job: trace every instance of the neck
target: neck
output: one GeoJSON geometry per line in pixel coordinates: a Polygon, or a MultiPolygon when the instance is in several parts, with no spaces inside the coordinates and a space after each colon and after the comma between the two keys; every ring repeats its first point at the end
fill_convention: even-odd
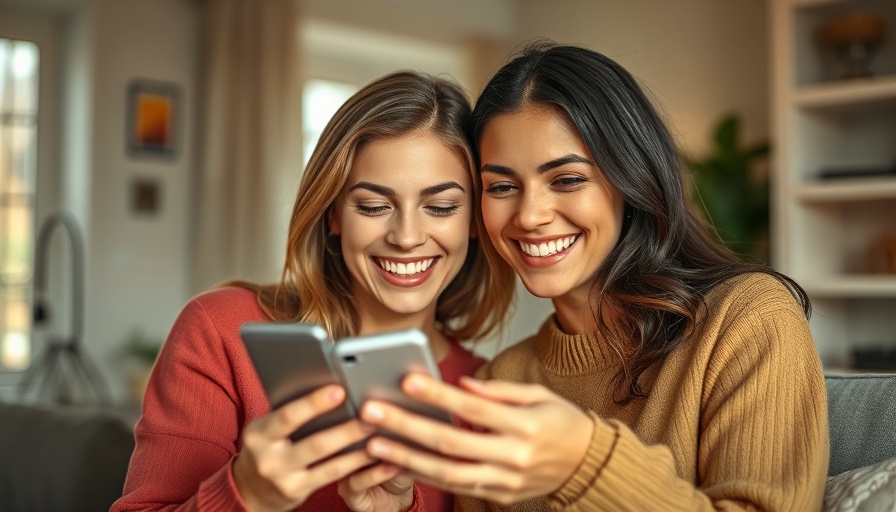
{"type": "Polygon", "coordinates": [[[360,315],[359,335],[368,335],[414,328],[422,330],[426,335],[436,360],[440,361],[449,351],[450,343],[443,333],[438,329],[435,319],[435,305],[421,312],[410,314],[402,314],[387,310],[373,312],[361,310],[360,315]]]}
{"type": "MultiPolygon", "coordinates": [[[[575,297],[569,294],[551,299],[556,312],[557,321],[562,331],[567,334],[574,335],[589,334],[597,331],[597,321],[595,308],[597,304],[595,299],[590,302],[586,298],[575,297]]],[[[601,309],[600,314],[605,321],[611,322],[617,312],[606,300],[601,309]]]]}

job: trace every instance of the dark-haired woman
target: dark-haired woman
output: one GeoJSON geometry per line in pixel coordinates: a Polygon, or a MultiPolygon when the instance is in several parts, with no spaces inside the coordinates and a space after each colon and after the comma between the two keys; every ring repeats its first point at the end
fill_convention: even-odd
{"type": "Polygon", "coordinates": [[[489,82],[473,110],[472,130],[479,157],[484,223],[493,244],[532,294],[551,299],[556,310],[536,334],[498,355],[480,375],[490,380],[463,379],[459,390],[417,375],[404,381],[407,393],[442,406],[475,426],[471,431],[439,425],[378,401],[365,404],[363,420],[400,432],[441,454],[419,451],[379,437],[367,444],[370,455],[406,468],[416,477],[462,496],[463,510],[490,510],[512,504],[507,510],[820,510],[829,457],[825,387],[820,361],[808,328],[809,303],[803,290],[791,279],[763,265],[742,262],[722,246],[690,210],[673,138],[634,78],[614,61],[583,47],[537,44],[506,64],[489,82]]]}

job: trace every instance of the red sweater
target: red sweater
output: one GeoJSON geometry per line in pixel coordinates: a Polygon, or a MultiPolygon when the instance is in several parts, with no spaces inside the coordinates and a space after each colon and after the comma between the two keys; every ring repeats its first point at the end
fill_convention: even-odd
{"type": "MultiPolygon", "coordinates": [[[[151,374],[143,405],[143,413],[135,428],[136,446],[130,462],[123,497],[113,504],[111,511],[138,510],[246,510],[234,484],[231,468],[234,457],[240,452],[242,431],[249,422],[270,412],[270,405],[239,334],[242,323],[269,321],[258,306],[253,292],[239,288],[224,288],[198,295],[185,306],[171,330],[151,374]]],[[[454,342],[451,352],[438,364],[443,378],[447,382],[456,384],[461,375],[471,375],[484,362],[454,342]]],[[[296,511],[349,511],[333,483],[315,492],[296,511]]],[[[416,510],[447,511],[452,510],[452,497],[439,490],[418,483],[415,489],[416,510]]]]}

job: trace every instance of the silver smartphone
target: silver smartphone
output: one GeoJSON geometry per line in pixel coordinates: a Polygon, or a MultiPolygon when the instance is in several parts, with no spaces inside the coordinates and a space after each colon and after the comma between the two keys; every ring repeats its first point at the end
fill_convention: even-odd
{"type": "MultiPolygon", "coordinates": [[[[337,341],[333,348],[333,363],[337,368],[354,405],[359,408],[366,400],[373,399],[393,403],[408,411],[442,421],[452,422],[450,415],[442,409],[415,400],[404,393],[401,388],[401,382],[408,373],[415,372],[429,375],[438,380],[441,376],[425,334],[417,328],[374,335],[346,338],[337,341]]],[[[392,433],[383,431],[383,435],[398,439],[392,433]]]]}
{"type": "MultiPolygon", "coordinates": [[[[376,399],[393,403],[411,412],[451,423],[451,416],[445,411],[412,399],[401,390],[401,381],[410,372],[424,373],[438,379],[440,374],[425,334],[417,328],[374,335],[345,338],[330,344],[326,330],[319,325],[304,323],[246,323],[241,328],[241,335],[273,409],[328,384],[339,383],[346,389],[347,397],[342,406],[300,427],[290,436],[294,441],[351,419],[366,399],[376,399]]],[[[397,439],[396,435],[386,432],[381,434],[397,439]]],[[[349,448],[354,449],[364,444],[360,443],[349,448]]]]}
{"type": "MultiPolygon", "coordinates": [[[[325,385],[342,383],[331,364],[329,336],[324,328],[316,324],[302,323],[245,323],[241,328],[240,334],[265,390],[273,410],[288,402],[305,395],[325,385]]],[[[310,421],[295,431],[291,436],[294,441],[352,419],[355,415],[351,400],[347,399],[341,406],[310,421]]]]}

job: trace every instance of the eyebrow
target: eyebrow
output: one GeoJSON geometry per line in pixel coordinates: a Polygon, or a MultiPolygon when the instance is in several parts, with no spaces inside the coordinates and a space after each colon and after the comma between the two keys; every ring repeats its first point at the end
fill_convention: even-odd
{"type": "MultiPolygon", "coordinates": [[[[542,174],[551,170],[557,167],[572,163],[583,163],[594,166],[596,164],[589,159],[579,155],[573,154],[569,154],[558,158],[553,159],[538,166],[536,170],[538,174],[542,174]]],[[[480,173],[485,172],[489,172],[504,175],[513,175],[516,173],[510,168],[505,166],[489,164],[483,164],[480,169],[480,173]]]]}
{"type": "MultiPolygon", "coordinates": [[[[450,181],[427,187],[421,190],[420,197],[428,197],[450,189],[458,189],[465,193],[466,191],[458,182],[450,181]]],[[[394,189],[368,182],[359,182],[351,187],[349,190],[364,189],[388,197],[393,197],[397,194],[394,189]]]]}

